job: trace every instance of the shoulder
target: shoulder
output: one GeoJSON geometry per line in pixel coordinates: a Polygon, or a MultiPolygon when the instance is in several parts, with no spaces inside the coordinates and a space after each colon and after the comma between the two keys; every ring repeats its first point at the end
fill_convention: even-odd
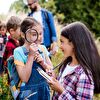
{"type": "Polygon", "coordinates": [[[14,49],[14,57],[17,55],[22,55],[23,53],[22,47],[18,47],[14,49]]]}
{"type": "Polygon", "coordinates": [[[22,46],[16,48],[15,47],[14,52],[18,51],[21,52],[22,50],[22,46]]]}
{"type": "Polygon", "coordinates": [[[46,48],[45,45],[39,45],[40,48],[46,48]]]}
{"type": "Polygon", "coordinates": [[[52,12],[44,8],[41,9],[42,12],[46,12],[48,14],[52,14],[52,12]]]}
{"type": "Polygon", "coordinates": [[[40,50],[44,52],[46,49],[47,48],[43,45],[39,45],[40,50]]]}
{"type": "Polygon", "coordinates": [[[47,51],[47,47],[46,49],[45,45],[39,45],[39,48],[43,51],[47,51]]]}
{"type": "Polygon", "coordinates": [[[78,75],[76,75],[79,81],[80,80],[87,80],[89,83],[90,81],[93,82],[92,75],[90,71],[86,71],[88,72],[88,76],[86,73],[82,67],[83,66],[79,66],[75,69],[75,73],[78,75]]]}
{"type": "Polygon", "coordinates": [[[39,45],[40,50],[46,55],[44,56],[49,56],[49,53],[46,47],[44,46],[46,45],[39,45]]]}

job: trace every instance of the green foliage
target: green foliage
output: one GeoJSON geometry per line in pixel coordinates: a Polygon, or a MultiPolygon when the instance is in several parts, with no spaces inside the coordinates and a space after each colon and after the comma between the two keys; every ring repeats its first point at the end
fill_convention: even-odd
{"type": "Polygon", "coordinates": [[[12,5],[11,4],[10,11],[13,10],[17,11],[16,12],[16,13],[21,12],[26,12],[24,13],[28,12],[28,8],[27,7],[23,2],[23,0],[17,0],[19,1],[15,1],[12,5]]]}
{"type": "Polygon", "coordinates": [[[100,36],[100,30],[99,32],[100,28],[100,12],[99,14],[100,10],[100,1],[98,0],[54,0],[56,7],[56,12],[64,14],[65,18],[60,22],[67,23],[75,21],[81,21],[89,25],[91,29],[93,32],[94,33],[95,33],[97,37],[100,36]]]}
{"type": "Polygon", "coordinates": [[[13,100],[12,96],[11,95],[11,94],[8,83],[8,79],[7,74],[5,74],[1,77],[0,75],[0,100],[13,100]]]}
{"type": "MultiPolygon", "coordinates": [[[[99,14],[100,10],[100,0],[48,0],[48,2],[45,1],[47,0],[40,0],[40,3],[42,7],[46,8],[51,11],[52,11],[54,15],[56,15],[57,18],[59,22],[63,24],[75,21],[81,21],[88,25],[93,33],[95,33],[96,37],[99,37],[100,35],[100,12],[99,14]]],[[[17,0],[19,1],[15,1],[14,5],[13,3],[12,5],[10,9],[10,10],[15,9],[16,11],[17,12],[22,11],[26,13],[27,11],[28,13],[28,9],[25,9],[25,4],[24,6],[23,0],[17,0]]]]}
{"type": "Polygon", "coordinates": [[[48,10],[52,11],[52,12],[55,16],[56,12],[56,8],[54,0],[50,0],[47,2],[40,2],[40,4],[43,8],[47,8],[48,10]]]}

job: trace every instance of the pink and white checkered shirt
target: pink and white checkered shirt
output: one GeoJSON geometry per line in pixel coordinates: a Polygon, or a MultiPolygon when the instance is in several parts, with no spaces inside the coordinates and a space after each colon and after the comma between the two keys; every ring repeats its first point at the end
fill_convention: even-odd
{"type": "Polygon", "coordinates": [[[93,99],[94,89],[94,83],[92,78],[92,74],[91,76],[90,72],[88,77],[85,72],[81,66],[79,65],[80,66],[76,67],[74,71],[73,71],[69,74],[64,77],[62,86],[64,87],[65,91],[61,94],[60,94],[56,92],[55,92],[53,97],[52,100],[91,100],[93,99]]]}

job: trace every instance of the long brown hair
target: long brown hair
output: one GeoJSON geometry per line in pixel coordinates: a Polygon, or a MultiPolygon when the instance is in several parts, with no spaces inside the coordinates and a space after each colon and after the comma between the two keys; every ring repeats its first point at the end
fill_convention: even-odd
{"type": "MultiPolygon", "coordinates": [[[[79,22],[74,22],[66,26],[62,29],[61,35],[68,39],[73,43],[75,50],[75,54],[76,58],[80,64],[83,68],[87,75],[88,75],[88,69],[92,74],[93,78],[95,87],[94,92],[96,93],[100,93],[100,56],[98,52],[97,48],[93,39],[91,35],[91,32],[90,31],[83,23],[79,22]]],[[[65,64],[68,60],[65,60],[64,63],[65,64]]]]}

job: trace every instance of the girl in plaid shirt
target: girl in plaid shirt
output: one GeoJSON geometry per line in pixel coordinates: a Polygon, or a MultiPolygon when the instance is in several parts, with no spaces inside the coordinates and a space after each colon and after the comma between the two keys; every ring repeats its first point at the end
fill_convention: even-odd
{"type": "Polygon", "coordinates": [[[93,94],[95,93],[99,93],[100,91],[100,55],[99,55],[96,47],[94,41],[91,36],[91,32],[89,30],[83,23],[79,22],[74,22],[64,27],[62,30],[60,38],[61,45],[60,46],[61,49],[64,54],[64,61],[60,64],[59,71],[60,71],[58,79],[52,78],[52,81],[49,81],[49,83],[52,89],[55,90],[54,94],[52,99],[55,100],[92,100],[93,98],[93,94]]]}

